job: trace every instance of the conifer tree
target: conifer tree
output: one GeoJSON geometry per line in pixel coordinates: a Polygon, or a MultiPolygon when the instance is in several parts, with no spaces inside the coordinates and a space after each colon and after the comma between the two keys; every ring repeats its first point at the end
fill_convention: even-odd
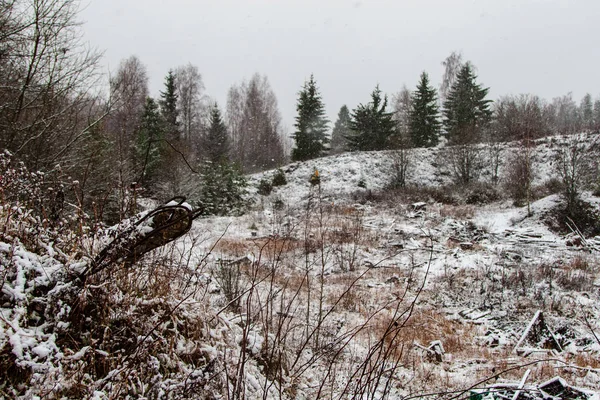
{"type": "Polygon", "coordinates": [[[423,72],[416,90],[412,95],[411,107],[409,120],[410,128],[410,133],[413,145],[416,147],[429,147],[437,145],[440,131],[439,112],[437,101],[436,90],[429,85],[429,79],[427,73],[423,72]]]}
{"type": "Polygon", "coordinates": [[[207,160],[215,164],[219,164],[228,161],[229,149],[229,141],[227,129],[221,115],[221,113],[216,103],[215,103],[211,111],[208,131],[205,134],[202,146],[207,160]]]}
{"type": "Polygon", "coordinates": [[[353,110],[350,126],[352,133],[347,137],[348,143],[348,148],[352,151],[386,150],[390,148],[390,138],[394,135],[395,129],[395,123],[392,118],[392,113],[386,111],[387,103],[387,95],[382,98],[379,86],[377,86],[371,95],[371,102],[365,105],[361,104],[353,110]]]}
{"type": "Polygon", "coordinates": [[[140,171],[140,178],[141,184],[156,177],[156,172],[160,167],[162,155],[164,128],[164,121],[160,115],[159,108],[155,100],[147,96],[142,115],[134,147],[136,169],[140,171]]]}
{"type": "Polygon", "coordinates": [[[324,105],[312,74],[310,80],[304,84],[303,88],[300,92],[297,104],[297,113],[295,126],[296,130],[292,136],[295,141],[295,146],[292,150],[292,160],[297,161],[302,161],[319,157],[324,155],[329,138],[327,137],[328,121],[325,115],[324,105]]]}
{"type": "Polygon", "coordinates": [[[346,148],[347,144],[347,138],[351,133],[350,127],[350,123],[351,119],[349,110],[347,106],[343,105],[340,109],[338,113],[338,117],[336,121],[332,132],[331,143],[331,152],[335,154],[343,152],[346,148]]]}
{"type": "Polygon", "coordinates": [[[468,62],[462,66],[458,73],[455,81],[452,86],[444,103],[444,119],[443,123],[448,139],[451,144],[461,144],[474,142],[482,128],[488,124],[491,118],[491,113],[490,107],[491,100],[486,99],[489,88],[482,88],[481,85],[476,83],[476,77],[471,64],[468,62]]]}
{"type": "Polygon", "coordinates": [[[159,101],[161,114],[164,120],[166,137],[167,139],[176,141],[180,139],[177,104],[178,98],[175,81],[175,76],[172,70],[170,70],[165,78],[165,89],[159,93],[161,98],[159,101]]]}
{"type": "Polygon", "coordinates": [[[197,198],[197,203],[202,205],[204,215],[239,215],[243,213],[246,202],[244,198],[246,191],[247,183],[244,176],[234,165],[226,163],[215,164],[209,163],[205,163],[202,168],[202,173],[200,179],[201,192],[197,198]]]}

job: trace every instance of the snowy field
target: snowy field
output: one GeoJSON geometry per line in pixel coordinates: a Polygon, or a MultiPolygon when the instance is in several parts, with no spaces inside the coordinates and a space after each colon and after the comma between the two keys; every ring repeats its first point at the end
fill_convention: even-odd
{"type": "MultiPolygon", "coordinates": [[[[483,204],[443,204],[434,200],[424,188],[449,184],[452,176],[439,167],[441,149],[414,149],[407,181],[416,188],[409,196],[377,194],[389,183],[392,153],[382,152],[344,154],[282,167],[288,182],[265,197],[255,192],[259,181],[273,176],[274,170],[251,176],[248,200],[253,206],[243,217],[200,217],[185,237],[145,257],[137,266],[104,270],[81,286],[67,278],[72,271],[80,271],[108,239],[84,240],[35,235],[35,221],[14,217],[0,244],[0,261],[14,268],[4,270],[0,308],[0,366],[11,366],[0,386],[0,398],[205,398],[360,399],[468,398],[472,389],[495,385],[505,391],[524,380],[522,398],[543,398],[539,389],[556,377],[581,397],[568,397],[566,390],[553,398],[597,398],[600,390],[600,282],[599,238],[588,238],[584,245],[575,234],[556,233],[543,221],[561,203],[558,193],[533,200],[530,213],[506,199],[483,204]],[[319,170],[320,186],[308,183],[315,170],[319,170]],[[77,245],[80,250],[71,254],[66,250],[77,245]],[[543,314],[543,323],[531,319],[543,314]]],[[[563,144],[562,138],[544,138],[533,151],[534,185],[541,185],[555,175],[554,151],[563,144]]],[[[599,199],[585,191],[584,198],[598,210],[599,199]]],[[[2,209],[2,218],[20,212],[2,209]]],[[[484,169],[481,180],[490,179],[491,172],[484,169]]],[[[500,150],[508,154],[516,148],[508,145],[500,150]]]]}

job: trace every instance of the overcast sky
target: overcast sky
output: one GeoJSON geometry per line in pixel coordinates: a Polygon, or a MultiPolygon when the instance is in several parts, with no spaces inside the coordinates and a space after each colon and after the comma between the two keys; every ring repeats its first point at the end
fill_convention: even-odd
{"type": "Polygon", "coordinates": [[[422,70],[427,71],[434,85],[439,86],[443,72],[441,63],[453,50],[459,51],[476,66],[480,82],[489,87],[492,100],[503,94],[532,93],[548,99],[571,92],[578,103],[587,91],[595,98],[600,95],[600,0],[366,0],[362,1],[322,0],[87,0],[83,0],[82,20],[87,42],[105,52],[103,62],[106,70],[116,71],[120,60],[136,54],[149,71],[151,94],[157,97],[168,69],[189,63],[196,65],[201,73],[208,94],[224,108],[228,87],[257,73],[266,74],[277,97],[284,124],[292,130],[297,92],[312,72],[320,88],[332,124],[340,107],[346,103],[352,110],[357,104],[368,102],[370,93],[377,84],[390,95],[400,90],[404,83],[413,91],[422,70]]]}

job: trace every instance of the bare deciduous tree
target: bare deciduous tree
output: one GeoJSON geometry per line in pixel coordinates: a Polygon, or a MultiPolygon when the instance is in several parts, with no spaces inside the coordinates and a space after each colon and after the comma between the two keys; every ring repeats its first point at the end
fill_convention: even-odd
{"type": "Polygon", "coordinates": [[[133,167],[134,151],[133,147],[134,139],[140,125],[145,103],[148,96],[148,78],[146,68],[136,56],[131,56],[121,62],[116,74],[111,80],[111,91],[114,95],[114,110],[107,119],[105,126],[109,140],[113,143],[112,156],[114,173],[113,178],[116,190],[117,211],[120,219],[131,211],[132,204],[128,191],[138,178],[133,167]]]}
{"type": "Polygon", "coordinates": [[[553,99],[549,109],[547,110],[549,118],[553,121],[554,131],[555,134],[571,134],[576,133],[581,130],[581,120],[578,106],[572,98],[572,94],[568,93],[567,95],[561,96],[553,99]]]}
{"type": "Polygon", "coordinates": [[[205,88],[200,74],[198,68],[190,63],[184,66],[181,66],[175,69],[176,87],[178,98],[179,115],[181,122],[183,140],[190,142],[194,142],[199,136],[202,129],[205,125],[205,120],[208,115],[208,105],[204,94],[205,88]]]}
{"type": "Polygon", "coordinates": [[[584,129],[587,131],[593,130],[594,126],[594,120],[593,103],[591,94],[587,93],[582,99],[580,105],[580,111],[582,127],[584,129]]]}
{"type": "Polygon", "coordinates": [[[411,164],[411,149],[413,146],[410,133],[410,115],[412,98],[410,90],[404,85],[402,89],[392,97],[393,117],[396,124],[396,132],[392,139],[392,145],[394,149],[391,156],[392,162],[392,174],[391,187],[405,187],[407,182],[407,177],[411,164]]]}
{"type": "Polygon", "coordinates": [[[503,141],[522,140],[526,138],[531,140],[545,136],[550,134],[551,130],[544,117],[543,111],[545,106],[544,102],[537,96],[528,94],[523,94],[516,96],[504,96],[494,103],[492,129],[496,138],[503,141]]]}
{"type": "Polygon", "coordinates": [[[454,51],[441,63],[444,67],[444,73],[440,87],[439,94],[439,102],[442,106],[446,100],[449,91],[456,79],[456,75],[463,65],[462,54],[459,52],[454,51]]]}
{"type": "Polygon", "coordinates": [[[100,54],[83,43],[77,20],[78,2],[74,0],[14,0],[1,2],[0,33],[0,101],[2,111],[0,115],[0,144],[28,162],[29,166],[43,168],[61,161],[66,157],[77,156],[73,145],[85,138],[89,124],[96,124],[94,114],[101,112],[94,89],[98,79],[97,66],[100,54]]]}
{"type": "Polygon", "coordinates": [[[581,191],[586,184],[590,183],[594,176],[594,171],[593,164],[594,156],[590,149],[596,145],[595,143],[586,143],[580,136],[576,135],[569,139],[567,143],[556,150],[556,168],[563,185],[563,195],[566,205],[566,209],[570,216],[576,215],[581,191]]]}
{"type": "Polygon", "coordinates": [[[243,146],[242,142],[244,138],[241,131],[243,118],[243,112],[244,106],[243,101],[244,97],[243,88],[237,85],[233,85],[228,92],[226,110],[226,121],[231,139],[230,144],[231,142],[232,153],[236,155],[236,158],[239,162],[239,155],[243,146]]]}
{"type": "Polygon", "coordinates": [[[233,159],[241,165],[245,172],[250,172],[274,167],[280,164],[284,157],[281,136],[281,120],[275,95],[268,82],[266,76],[255,74],[250,81],[239,86],[233,86],[229,92],[227,108],[227,119],[232,138],[233,159]]]}
{"type": "Polygon", "coordinates": [[[406,140],[410,141],[410,114],[412,98],[411,93],[407,86],[403,85],[402,89],[396,94],[392,96],[393,119],[396,122],[397,136],[401,140],[405,146],[410,146],[410,143],[404,143],[406,140]]]}
{"type": "Polygon", "coordinates": [[[531,145],[529,141],[522,141],[518,149],[511,155],[507,161],[507,167],[505,179],[505,186],[507,191],[511,196],[517,206],[527,205],[528,215],[532,214],[531,213],[532,187],[532,182],[534,177],[534,173],[532,165],[531,145]]]}

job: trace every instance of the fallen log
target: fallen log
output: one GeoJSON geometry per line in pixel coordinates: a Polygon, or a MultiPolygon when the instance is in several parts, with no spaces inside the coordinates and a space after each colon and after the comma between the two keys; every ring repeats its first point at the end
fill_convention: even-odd
{"type": "Polygon", "coordinates": [[[180,237],[190,230],[193,220],[203,212],[202,208],[194,209],[185,201],[185,197],[178,196],[173,198],[163,205],[149,212],[140,214],[124,228],[124,230],[95,257],[90,264],[79,276],[82,282],[88,277],[101,271],[116,263],[124,263],[130,266],[140,259],[143,255],[180,237]]]}

